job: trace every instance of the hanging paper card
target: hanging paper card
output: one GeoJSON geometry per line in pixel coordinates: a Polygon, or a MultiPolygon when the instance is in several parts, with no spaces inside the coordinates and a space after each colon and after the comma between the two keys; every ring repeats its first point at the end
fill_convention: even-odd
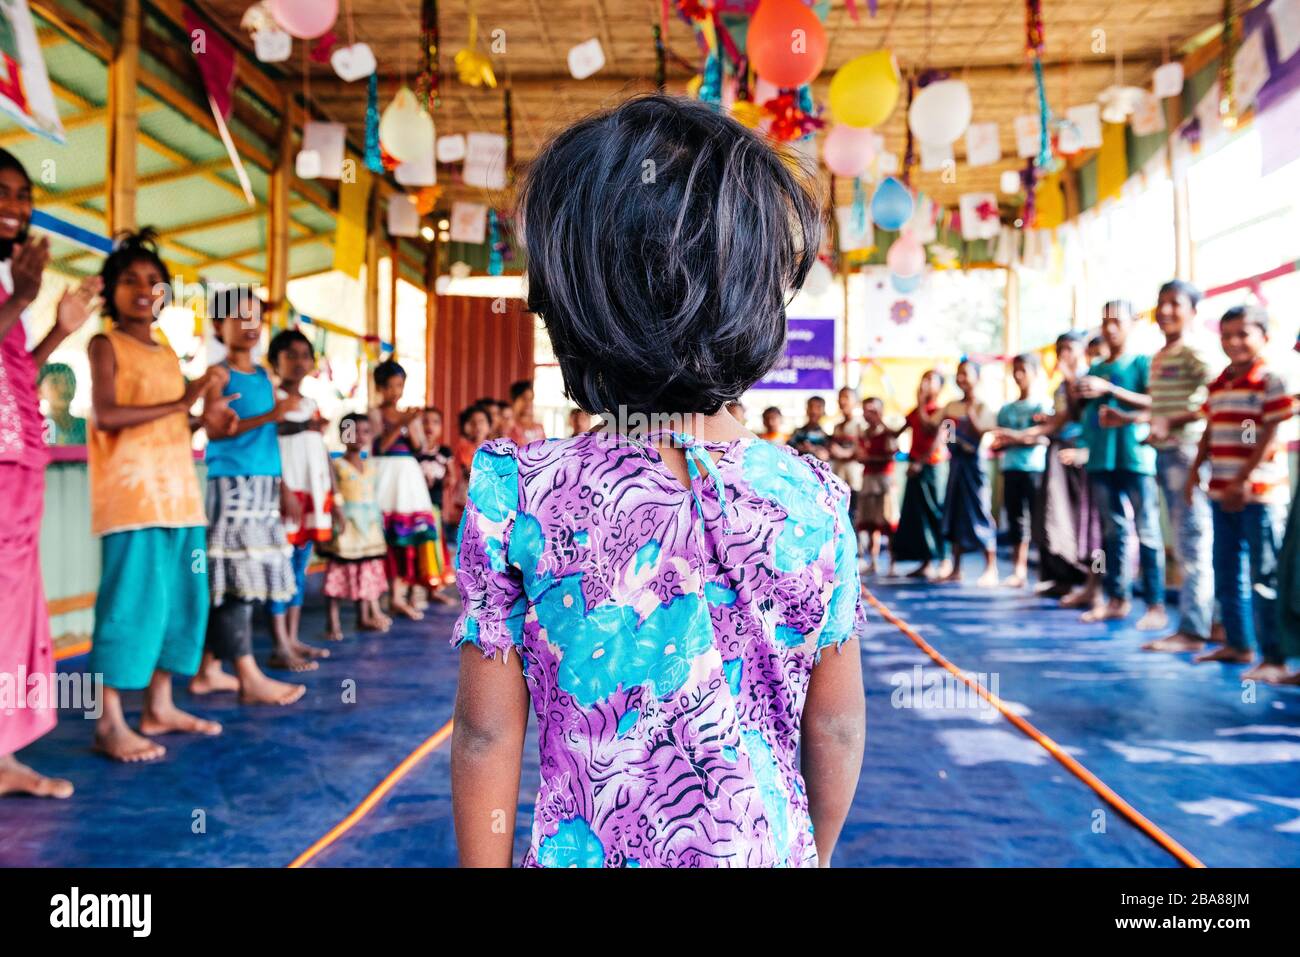
{"type": "Polygon", "coordinates": [[[969,167],[979,167],[991,165],[998,162],[1002,158],[998,124],[993,122],[971,124],[966,130],[966,162],[969,167]]]}
{"type": "Polygon", "coordinates": [[[1152,82],[1154,95],[1160,98],[1167,98],[1179,95],[1182,91],[1185,79],[1183,66],[1181,62],[1170,62],[1162,65],[1154,71],[1152,82]]]}
{"type": "Polygon", "coordinates": [[[295,172],[298,177],[305,180],[320,178],[322,166],[320,154],[314,150],[300,150],[295,159],[295,172]]]}
{"type": "Polygon", "coordinates": [[[998,235],[1001,225],[996,195],[992,193],[969,193],[960,195],[959,203],[962,237],[969,241],[994,238],[998,235]]]}
{"type": "Polygon", "coordinates": [[[1128,178],[1128,173],[1125,125],[1106,123],[1103,128],[1103,137],[1096,165],[1097,174],[1096,187],[1098,200],[1118,199],[1128,178]]]}
{"type": "Polygon", "coordinates": [[[298,174],[306,178],[321,178],[337,180],[342,178],[345,144],[347,129],[344,124],[327,122],[307,121],[303,128],[301,160],[303,154],[314,152],[318,155],[318,171],[314,177],[298,174]]]}
{"type": "Polygon", "coordinates": [[[347,83],[368,77],[377,69],[376,59],[370,46],[362,41],[352,45],[335,49],[330,56],[330,63],[336,74],[347,83]]]}
{"type": "Polygon", "coordinates": [[[464,161],[466,154],[466,141],[463,134],[454,134],[438,137],[436,144],[436,154],[437,162],[448,164],[464,161]]]}
{"type": "Polygon", "coordinates": [[[605,66],[605,56],[599,40],[594,37],[571,48],[568,53],[568,68],[571,74],[575,79],[582,80],[594,74],[605,66]]]}
{"type": "Polygon", "coordinates": [[[1203,147],[1221,137],[1224,132],[1222,121],[1219,110],[1220,92],[1220,83],[1216,80],[1196,105],[1194,112],[1199,124],[1200,134],[1200,143],[1203,147]]]}
{"type": "Polygon", "coordinates": [[[288,60],[292,51],[292,38],[288,33],[276,28],[261,29],[252,35],[255,55],[260,62],[269,63],[279,63],[288,60]]]}
{"type": "Polygon", "coordinates": [[[420,233],[420,216],[414,198],[406,194],[395,194],[389,198],[387,210],[387,232],[392,237],[417,237],[420,233]]]}
{"type": "Polygon", "coordinates": [[[836,212],[838,231],[838,241],[840,252],[869,249],[874,245],[874,231],[869,215],[856,216],[852,205],[837,207],[836,212]]]}
{"type": "Polygon", "coordinates": [[[506,141],[503,135],[479,132],[473,132],[467,135],[466,152],[463,170],[463,180],[467,185],[489,189],[504,189],[506,181],[505,173],[506,141]]]}
{"type": "Polygon", "coordinates": [[[1269,9],[1274,29],[1274,34],[1279,65],[1285,63],[1300,50],[1300,0],[1274,0],[1269,9]]]}
{"type": "Polygon", "coordinates": [[[393,172],[397,182],[403,186],[418,187],[427,187],[436,185],[436,165],[433,153],[429,152],[420,159],[404,162],[397,166],[393,172]]]}
{"type": "Polygon", "coordinates": [[[922,142],[920,146],[920,167],[922,172],[937,172],[942,170],[954,161],[953,148],[951,144],[930,144],[922,142]]]}
{"type": "Polygon", "coordinates": [[[913,215],[904,228],[910,232],[915,240],[922,244],[933,243],[937,238],[937,231],[935,219],[935,208],[933,200],[927,195],[921,194],[916,198],[913,215]]]}
{"type": "Polygon", "coordinates": [[[473,244],[482,244],[486,237],[488,207],[482,204],[462,202],[457,202],[452,205],[450,221],[450,237],[452,241],[473,244]]]}
{"type": "Polygon", "coordinates": [[[65,142],[64,133],[46,70],[40,44],[26,0],[11,0],[0,5],[0,51],[6,68],[0,76],[0,110],[9,115],[25,128],[61,144],[65,142]]]}
{"type": "Polygon", "coordinates": [[[1038,155],[1040,147],[1040,127],[1038,115],[1024,114],[1016,117],[1014,121],[1014,129],[1017,148],[1017,156],[1021,158],[1032,158],[1038,155]]]}
{"type": "Polygon", "coordinates": [[[1233,60],[1234,89],[1238,110],[1243,110],[1253,104],[1259,92],[1268,80],[1269,73],[1264,41],[1264,29],[1257,29],[1243,41],[1233,60]]]}
{"type": "Polygon", "coordinates": [[[1161,132],[1166,129],[1166,125],[1163,102],[1153,93],[1144,93],[1138,102],[1130,120],[1134,134],[1140,136],[1146,136],[1161,132]]]}
{"type": "Polygon", "coordinates": [[[1102,129],[1099,104],[1094,102],[1068,108],[1066,115],[1069,122],[1074,125],[1077,131],[1078,141],[1081,149],[1093,149],[1100,148],[1102,141],[1102,129]]]}
{"type": "Polygon", "coordinates": [[[896,153],[888,152],[879,152],[877,160],[877,166],[880,177],[889,176],[898,173],[900,166],[899,158],[896,153]]]}
{"type": "Polygon", "coordinates": [[[1300,114],[1300,88],[1274,102],[1259,114],[1256,122],[1261,144],[1261,176],[1266,176],[1285,165],[1300,157],[1300,123],[1295,122],[1295,117],[1300,114]]]}

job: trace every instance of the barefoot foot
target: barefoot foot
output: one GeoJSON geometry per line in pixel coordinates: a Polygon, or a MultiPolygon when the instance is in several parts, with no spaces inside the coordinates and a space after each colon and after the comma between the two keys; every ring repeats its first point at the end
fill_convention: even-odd
{"type": "Polygon", "coordinates": [[[288,705],[296,702],[305,694],[306,686],[278,681],[267,676],[261,675],[245,682],[240,691],[240,702],[246,704],[288,705]]]}
{"type": "Polygon", "coordinates": [[[1126,618],[1131,610],[1130,602],[1113,600],[1105,603],[1098,603],[1080,617],[1080,621],[1084,623],[1094,623],[1112,620],[1120,620],[1126,618]]]}
{"type": "Polygon", "coordinates": [[[392,601],[391,608],[394,614],[399,614],[411,620],[416,621],[423,620],[424,616],[420,611],[404,601],[392,601]]]}
{"type": "Polygon", "coordinates": [[[284,670],[292,672],[305,672],[317,670],[319,666],[318,662],[309,658],[293,653],[285,654],[276,652],[272,654],[268,660],[269,667],[279,670],[284,670]]]}
{"type": "Polygon", "coordinates": [[[223,731],[219,723],[198,717],[173,706],[167,709],[156,711],[147,710],[141,715],[140,728],[143,735],[159,735],[169,733],[197,734],[207,736],[217,736],[223,731]]]}
{"type": "Polygon", "coordinates": [[[92,749],[114,760],[125,763],[140,763],[156,761],[165,755],[166,748],[124,725],[109,731],[96,731],[92,749]]]}
{"type": "Polygon", "coordinates": [[[1242,674],[1242,679],[1258,681],[1264,683],[1282,685],[1295,685],[1300,684],[1300,673],[1289,672],[1284,664],[1263,663],[1248,670],[1242,674]]]}
{"type": "Polygon", "coordinates": [[[1023,589],[1028,585],[1027,576],[1016,572],[1002,583],[1005,587],[1015,589],[1023,589]]]}
{"type": "Polygon", "coordinates": [[[1253,660],[1253,653],[1248,650],[1234,648],[1224,645],[1198,656],[1193,660],[1198,663],[1203,662],[1217,662],[1243,664],[1250,664],[1253,660]]]}
{"type": "Polygon", "coordinates": [[[237,678],[218,668],[214,670],[202,670],[192,678],[188,687],[190,693],[196,695],[203,695],[224,692],[235,692],[239,690],[239,682],[237,678]]]}
{"type": "Polygon", "coordinates": [[[1184,652],[1194,652],[1201,651],[1205,645],[1205,641],[1199,637],[1178,633],[1143,644],[1142,649],[1147,651],[1177,653],[1184,652]]]}
{"type": "Polygon", "coordinates": [[[71,797],[74,791],[73,784],[65,779],[48,777],[17,761],[13,756],[9,755],[0,760],[0,795],[11,794],[26,794],[31,796],[64,799],[71,797]]]}
{"type": "Polygon", "coordinates": [[[331,653],[328,649],[308,645],[300,641],[294,640],[290,646],[292,652],[302,657],[313,659],[326,659],[330,657],[331,653]]]}
{"type": "MultiPolygon", "coordinates": [[[[999,586],[999,576],[996,568],[990,568],[983,573],[976,582],[977,587],[987,589],[999,586]]],[[[1023,583],[1014,587],[1023,587],[1023,583]]]]}
{"type": "Polygon", "coordinates": [[[1168,627],[1168,616],[1166,610],[1163,606],[1154,606],[1148,608],[1136,624],[1137,629],[1143,631],[1155,631],[1162,630],[1168,627]]]}

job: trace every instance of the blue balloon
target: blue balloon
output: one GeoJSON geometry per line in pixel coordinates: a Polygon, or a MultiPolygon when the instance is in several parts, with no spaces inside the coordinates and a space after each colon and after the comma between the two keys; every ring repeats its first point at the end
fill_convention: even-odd
{"type": "Polygon", "coordinates": [[[871,214],[873,222],[880,228],[891,231],[898,230],[911,219],[914,209],[914,202],[910,191],[896,178],[891,176],[884,179],[876,188],[871,203],[871,214]]]}
{"type": "Polygon", "coordinates": [[[891,284],[898,293],[905,294],[909,294],[917,290],[921,283],[924,274],[918,274],[914,276],[904,277],[891,273],[890,278],[891,284]]]}

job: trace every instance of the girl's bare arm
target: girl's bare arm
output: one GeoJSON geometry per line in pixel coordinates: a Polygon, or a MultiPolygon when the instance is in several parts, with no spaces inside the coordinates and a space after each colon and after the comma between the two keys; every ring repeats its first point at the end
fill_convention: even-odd
{"type": "Polygon", "coordinates": [[[805,783],[819,860],[822,867],[829,866],[834,849],[854,796],[862,765],[866,733],[865,697],[858,638],[852,638],[836,650],[826,649],[812,672],[801,724],[801,768],[805,783]]]}
{"type": "Polygon", "coordinates": [[[451,752],[452,796],[456,837],[461,867],[511,867],[513,844],[528,710],[529,696],[519,661],[510,657],[486,659],[472,644],[462,648],[451,752]]]}

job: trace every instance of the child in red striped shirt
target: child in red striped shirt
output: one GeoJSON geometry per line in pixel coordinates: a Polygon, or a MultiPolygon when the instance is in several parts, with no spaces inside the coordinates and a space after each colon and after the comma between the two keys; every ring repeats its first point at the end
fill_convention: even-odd
{"type": "Polygon", "coordinates": [[[1214,534],[1213,561],[1216,597],[1220,603],[1227,644],[1195,660],[1246,663],[1254,661],[1253,645],[1258,645],[1263,661],[1246,672],[1242,678],[1277,684],[1300,684],[1300,674],[1288,672],[1277,626],[1278,555],[1289,492],[1285,459],[1277,441],[1278,426],[1293,414],[1294,403],[1281,377],[1269,369],[1262,353],[1267,344],[1269,321],[1266,312],[1255,307],[1235,307],[1221,319],[1221,341],[1230,365],[1210,386],[1205,411],[1208,421],[1185,491],[1189,503],[1200,481],[1199,470],[1203,462],[1210,462],[1210,497],[1214,534]]]}

